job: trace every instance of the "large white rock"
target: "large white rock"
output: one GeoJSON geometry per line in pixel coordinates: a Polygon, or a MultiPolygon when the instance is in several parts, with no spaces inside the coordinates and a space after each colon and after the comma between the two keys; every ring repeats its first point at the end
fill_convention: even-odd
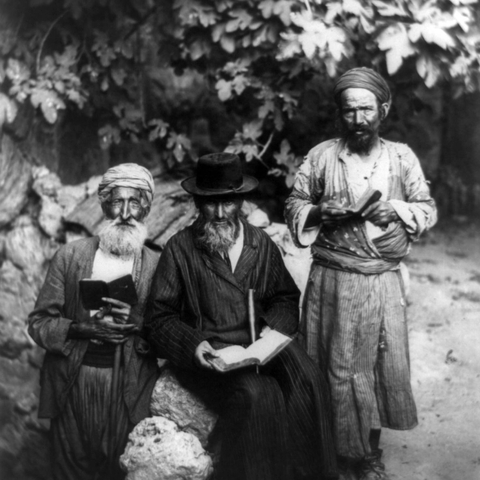
{"type": "Polygon", "coordinates": [[[138,424],[130,435],[126,449],[120,460],[123,469],[128,472],[126,480],[206,480],[213,473],[212,461],[200,444],[199,440],[192,434],[180,431],[178,427],[171,421],[162,417],[151,417],[144,420],[138,424]]]}
{"type": "Polygon", "coordinates": [[[200,441],[203,447],[206,448],[208,441],[208,437],[214,427],[218,417],[214,412],[208,409],[201,399],[181,386],[172,372],[167,366],[163,370],[155,386],[152,396],[150,407],[151,415],[161,416],[173,421],[182,430],[190,433],[196,436],[200,441]]]}

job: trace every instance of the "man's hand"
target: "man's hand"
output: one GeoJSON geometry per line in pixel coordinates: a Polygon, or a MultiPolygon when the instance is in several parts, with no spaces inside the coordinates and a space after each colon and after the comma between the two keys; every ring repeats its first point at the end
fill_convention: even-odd
{"type": "Polygon", "coordinates": [[[336,201],[330,200],[330,201],[321,203],[310,210],[305,224],[305,228],[309,228],[321,224],[327,227],[331,227],[336,225],[350,216],[343,206],[336,201]]]}
{"type": "Polygon", "coordinates": [[[110,305],[110,313],[116,323],[122,324],[126,324],[130,316],[131,306],[126,303],[120,301],[109,297],[105,297],[101,299],[110,305]]]}
{"type": "Polygon", "coordinates": [[[375,225],[381,227],[387,226],[390,223],[399,219],[398,215],[390,203],[382,201],[377,201],[365,210],[362,214],[362,218],[371,222],[375,225]]]}
{"type": "Polygon", "coordinates": [[[209,362],[208,363],[208,358],[213,358],[218,356],[215,349],[212,347],[208,341],[204,340],[197,347],[195,351],[194,358],[196,363],[199,367],[204,368],[211,370],[217,370],[217,368],[209,362]]]}
{"type": "Polygon", "coordinates": [[[113,308],[109,306],[103,308],[86,322],[78,323],[73,323],[70,327],[68,334],[68,338],[89,339],[93,339],[116,344],[121,344],[125,342],[129,336],[139,331],[138,326],[131,324],[120,324],[115,321],[113,316],[109,314],[113,308]]]}

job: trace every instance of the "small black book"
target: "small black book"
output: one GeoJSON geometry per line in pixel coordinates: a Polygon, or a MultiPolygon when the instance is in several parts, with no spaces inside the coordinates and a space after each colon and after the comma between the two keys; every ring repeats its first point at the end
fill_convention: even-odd
{"type": "Polygon", "coordinates": [[[102,280],[86,279],[79,280],[80,291],[82,303],[85,309],[90,310],[97,310],[106,305],[102,298],[107,297],[118,300],[133,306],[138,302],[137,294],[132,276],[130,274],[108,282],[102,280]]]}

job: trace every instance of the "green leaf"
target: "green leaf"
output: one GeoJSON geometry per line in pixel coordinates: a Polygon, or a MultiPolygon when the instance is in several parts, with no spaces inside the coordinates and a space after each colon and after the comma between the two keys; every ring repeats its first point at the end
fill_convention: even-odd
{"type": "Polygon", "coordinates": [[[275,3],[275,1],[273,0],[263,0],[258,4],[257,8],[261,10],[262,15],[265,19],[269,19],[272,16],[275,3]]]}
{"type": "Polygon", "coordinates": [[[286,0],[277,0],[274,4],[273,13],[280,18],[281,22],[286,26],[290,26],[291,22],[291,6],[293,2],[286,0]]]}
{"type": "Polygon", "coordinates": [[[248,144],[244,144],[241,150],[241,151],[245,156],[247,162],[249,162],[255,158],[258,158],[259,150],[258,151],[258,146],[254,144],[246,143],[248,144]]]}
{"type": "Polygon", "coordinates": [[[376,39],[379,49],[386,52],[386,60],[388,75],[392,75],[396,73],[403,63],[403,59],[413,55],[416,53],[416,49],[410,41],[409,36],[405,27],[402,23],[395,23],[384,29],[376,39]]]}
{"type": "Polygon", "coordinates": [[[167,148],[172,149],[174,157],[178,162],[182,162],[184,158],[186,153],[191,147],[191,143],[189,139],[183,134],[176,134],[175,132],[171,132],[168,138],[167,143],[167,148]]]}
{"type": "Polygon", "coordinates": [[[239,29],[243,30],[250,26],[253,18],[246,10],[242,9],[236,9],[228,13],[233,20],[228,21],[226,25],[226,32],[230,33],[235,31],[239,29]]]}
{"type": "Polygon", "coordinates": [[[416,65],[417,72],[424,81],[426,86],[430,88],[434,86],[437,82],[440,77],[441,73],[440,69],[436,61],[431,57],[423,53],[417,60],[416,65]]]}
{"type": "Polygon", "coordinates": [[[196,61],[203,56],[207,56],[210,52],[211,48],[209,43],[202,38],[199,38],[192,43],[189,47],[190,55],[192,60],[196,61]]]}
{"type": "Polygon", "coordinates": [[[357,0],[343,0],[342,4],[343,6],[343,10],[347,13],[349,13],[356,16],[361,16],[359,15],[365,14],[365,10],[362,4],[357,0]]]}
{"type": "Polygon", "coordinates": [[[229,35],[223,35],[220,39],[220,44],[223,49],[229,53],[233,53],[235,50],[235,40],[233,36],[229,35]]]}
{"type": "Polygon", "coordinates": [[[280,146],[280,151],[273,154],[273,155],[277,162],[281,165],[288,165],[294,158],[294,156],[291,150],[291,148],[290,144],[287,139],[283,139],[280,146]]]}
{"type": "Polygon", "coordinates": [[[455,42],[451,36],[446,32],[442,29],[432,24],[426,23],[421,26],[421,31],[422,35],[426,42],[437,45],[443,49],[450,49],[455,47],[455,42]]]}
{"type": "Polygon", "coordinates": [[[24,63],[19,61],[15,59],[9,58],[7,63],[6,76],[14,83],[20,83],[26,81],[30,78],[30,71],[24,63]]]}
{"type": "Polygon", "coordinates": [[[221,101],[224,102],[230,99],[232,95],[232,83],[223,79],[220,79],[216,84],[215,86],[218,92],[218,96],[221,101]]]}
{"type": "Polygon", "coordinates": [[[376,8],[378,12],[381,16],[387,16],[385,17],[394,16],[398,16],[402,17],[409,16],[407,11],[403,7],[399,5],[395,5],[396,2],[392,1],[388,3],[378,0],[372,0],[371,4],[372,3],[376,8]]]}
{"type": "Polygon", "coordinates": [[[127,74],[123,68],[113,68],[110,73],[112,78],[117,86],[122,86],[126,77],[127,77],[127,74]]]}
{"type": "Polygon", "coordinates": [[[249,80],[243,75],[239,75],[233,78],[231,86],[237,95],[240,95],[249,84],[249,80]]]}
{"type": "Polygon", "coordinates": [[[148,126],[153,128],[149,133],[149,141],[153,141],[159,138],[163,138],[166,136],[169,126],[169,124],[161,119],[153,119],[148,122],[148,126]]]}
{"type": "Polygon", "coordinates": [[[212,39],[215,43],[219,42],[221,38],[222,38],[225,31],[225,27],[226,27],[225,23],[219,23],[214,26],[211,33],[212,39]]]}
{"type": "Polygon", "coordinates": [[[260,108],[259,108],[258,112],[258,116],[261,120],[262,119],[266,118],[268,114],[274,111],[274,102],[271,100],[266,100],[260,108]]]}
{"type": "Polygon", "coordinates": [[[243,125],[243,131],[242,131],[244,139],[249,139],[254,141],[260,137],[262,133],[262,128],[263,122],[260,120],[254,120],[254,121],[247,123],[243,125]]]}

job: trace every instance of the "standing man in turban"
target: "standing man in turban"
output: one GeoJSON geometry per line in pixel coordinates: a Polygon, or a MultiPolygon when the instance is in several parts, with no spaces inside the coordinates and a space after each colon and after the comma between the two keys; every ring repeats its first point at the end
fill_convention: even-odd
{"type": "Polygon", "coordinates": [[[292,193],[287,201],[285,214],[294,240],[301,247],[311,246],[313,260],[304,300],[302,327],[308,353],[321,367],[328,377],[334,411],[334,432],[337,451],[344,464],[352,464],[351,459],[360,460],[361,480],[387,479],[379,445],[381,427],[404,430],[417,426],[417,416],[410,381],[405,292],[399,264],[409,251],[411,243],[436,222],[436,209],[417,157],[407,146],[379,138],[379,128],[389,111],[391,100],[389,87],[380,75],[368,68],[355,68],[345,73],[338,81],[334,90],[342,132],[342,137],[320,143],[309,152],[296,177],[292,193]],[[382,196],[359,215],[349,211],[368,189],[378,190],[382,196]]]}
{"type": "Polygon", "coordinates": [[[150,210],[154,192],[154,183],[150,172],[137,164],[122,164],[107,171],[98,188],[101,207],[106,218],[98,236],[72,242],[59,249],[53,259],[33,311],[29,317],[29,332],[35,342],[46,350],[41,376],[41,387],[39,417],[51,419],[53,480],[117,480],[125,478],[117,460],[124,450],[130,432],[136,423],[149,415],[149,401],[157,376],[156,358],[150,353],[143,331],[143,319],[146,300],[159,255],[143,245],[148,232],[144,222],[150,210]],[[131,274],[139,301],[132,306],[118,299],[103,298],[106,306],[97,311],[87,310],[82,303],[79,286],[80,280],[87,279],[110,281],[131,274]],[[119,347],[121,355],[118,376],[113,371],[115,351],[119,347]],[[112,378],[118,378],[118,391],[112,391],[112,378]],[[115,425],[108,422],[114,410],[115,425]]]}

